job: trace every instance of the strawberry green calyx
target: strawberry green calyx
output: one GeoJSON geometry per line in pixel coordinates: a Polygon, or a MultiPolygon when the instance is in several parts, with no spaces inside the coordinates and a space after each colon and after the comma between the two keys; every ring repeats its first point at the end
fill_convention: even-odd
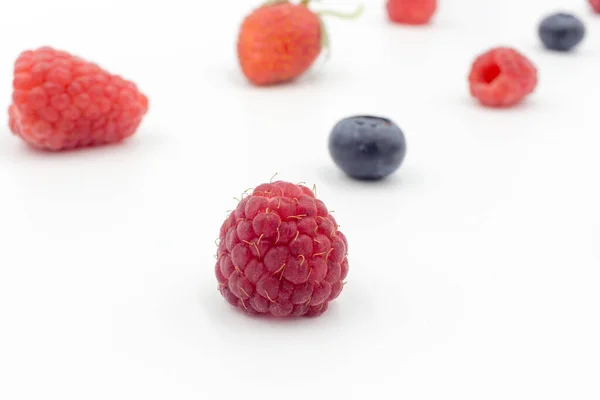
{"type": "MultiPolygon", "coordinates": [[[[330,53],[330,41],[328,31],[323,17],[333,17],[348,20],[353,20],[359,18],[362,14],[364,10],[364,5],[360,2],[356,9],[349,13],[345,13],[328,9],[317,11],[313,11],[314,13],[319,19],[321,27],[321,47],[326,53],[326,57],[328,57],[330,53]]],[[[322,0],[300,0],[297,4],[309,8],[310,3],[322,3],[322,0]]],[[[264,4],[267,5],[272,5],[284,3],[291,3],[291,0],[266,0],[264,4]]]]}

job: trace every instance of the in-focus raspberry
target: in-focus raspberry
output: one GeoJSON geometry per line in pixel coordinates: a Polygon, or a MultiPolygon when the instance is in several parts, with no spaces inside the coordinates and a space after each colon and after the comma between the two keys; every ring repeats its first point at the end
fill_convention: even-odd
{"type": "Polygon", "coordinates": [[[401,24],[418,25],[427,24],[435,13],[437,8],[437,0],[388,0],[386,6],[389,19],[393,22],[401,24]]]}
{"type": "Polygon", "coordinates": [[[148,110],[148,99],[138,89],[135,84],[118,76],[109,74],[98,66],[65,52],[46,47],[24,52],[16,60],[14,71],[12,103],[9,109],[9,124],[12,132],[35,148],[52,151],[57,151],[118,142],[134,134],[148,110]]]}
{"type": "Polygon", "coordinates": [[[537,70],[533,63],[515,49],[504,47],[499,47],[488,51],[478,56],[472,65],[469,77],[470,92],[481,104],[491,107],[508,107],[517,104],[534,91],[538,81],[537,70]]]}
{"type": "Polygon", "coordinates": [[[304,186],[281,181],[258,185],[250,195],[243,198],[221,226],[215,270],[219,291],[229,303],[247,313],[280,317],[293,316],[314,316],[322,314],[328,308],[328,303],[338,297],[344,286],[344,280],[348,274],[347,241],[343,233],[338,230],[338,224],[323,202],[317,199],[312,191],[304,186]]]}

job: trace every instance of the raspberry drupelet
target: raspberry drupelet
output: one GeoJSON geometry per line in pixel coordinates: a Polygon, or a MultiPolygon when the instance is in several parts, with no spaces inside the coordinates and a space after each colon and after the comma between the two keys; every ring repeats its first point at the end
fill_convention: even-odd
{"type": "Polygon", "coordinates": [[[215,270],[219,291],[229,303],[247,313],[252,314],[272,315],[277,317],[294,316],[314,316],[322,314],[328,308],[328,303],[338,297],[344,286],[343,282],[348,273],[347,240],[323,202],[315,198],[314,194],[308,187],[280,181],[260,185],[240,201],[236,209],[230,214],[221,227],[215,270]]]}
{"type": "Polygon", "coordinates": [[[148,100],[138,89],[135,84],[120,77],[108,73],[96,65],[65,52],[46,47],[23,52],[15,62],[14,73],[12,103],[9,109],[9,123],[11,131],[33,147],[44,150],[57,151],[118,142],[134,134],[148,110],[148,100]]]}

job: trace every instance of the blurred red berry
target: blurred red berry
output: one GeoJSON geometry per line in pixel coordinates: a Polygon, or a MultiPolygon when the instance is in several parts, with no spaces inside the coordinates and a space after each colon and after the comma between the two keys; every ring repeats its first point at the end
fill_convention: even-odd
{"type": "Polygon", "coordinates": [[[387,9],[388,15],[391,21],[402,24],[419,25],[428,23],[434,14],[437,8],[437,0],[388,0],[387,5],[387,9]]]}
{"type": "Polygon", "coordinates": [[[525,97],[534,91],[538,80],[536,67],[523,55],[511,48],[499,47],[488,51],[477,57],[473,64],[468,78],[470,87],[470,92],[482,105],[493,107],[507,107],[517,104],[525,97]]]}
{"type": "Polygon", "coordinates": [[[241,26],[238,38],[237,47],[238,59],[242,72],[251,83],[258,86],[271,85],[286,82],[298,77],[307,71],[321,53],[322,43],[321,23],[319,17],[306,6],[293,4],[286,2],[262,5],[246,17],[241,26]]]}
{"type": "Polygon", "coordinates": [[[134,134],[148,109],[148,100],[138,89],[135,84],[105,71],[98,66],[62,51],[44,47],[36,50],[23,52],[16,61],[14,71],[12,103],[9,109],[9,124],[13,133],[35,148],[52,151],[56,151],[118,142],[134,134]]]}

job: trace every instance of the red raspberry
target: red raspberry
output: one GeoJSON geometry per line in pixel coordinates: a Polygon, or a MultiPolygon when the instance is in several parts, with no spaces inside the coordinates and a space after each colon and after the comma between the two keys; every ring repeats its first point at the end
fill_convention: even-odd
{"type": "Polygon", "coordinates": [[[600,13],[600,0],[588,0],[590,4],[591,5],[595,12],[600,13]]]}
{"type": "Polygon", "coordinates": [[[477,57],[472,66],[469,76],[470,91],[472,96],[478,99],[481,104],[492,107],[507,107],[517,104],[525,97],[534,91],[538,80],[536,67],[523,55],[511,48],[500,47],[491,50],[477,57]]]}
{"type": "Polygon", "coordinates": [[[18,58],[14,67],[13,94],[13,102],[9,108],[9,122],[11,131],[35,148],[56,151],[118,142],[134,134],[148,108],[148,99],[139,92],[135,84],[103,71],[100,67],[64,52],[44,47],[36,50],[23,52],[18,58]]]}
{"type": "Polygon", "coordinates": [[[343,281],[348,274],[347,240],[339,230],[336,220],[328,211],[324,203],[316,198],[312,191],[306,187],[285,182],[279,181],[260,185],[254,189],[252,194],[242,199],[236,208],[225,221],[220,229],[219,242],[215,271],[221,293],[229,303],[250,314],[270,314],[278,317],[307,315],[312,316],[319,315],[326,310],[329,302],[338,297],[343,288],[343,281]]]}
{"type": "Polygon", "coordinates": [[[437,8],[437,0],[387,0],[387,9],[388,15],[391,21],[402,24],[419,25],[428,23],[434,14],[437,8]]]}

